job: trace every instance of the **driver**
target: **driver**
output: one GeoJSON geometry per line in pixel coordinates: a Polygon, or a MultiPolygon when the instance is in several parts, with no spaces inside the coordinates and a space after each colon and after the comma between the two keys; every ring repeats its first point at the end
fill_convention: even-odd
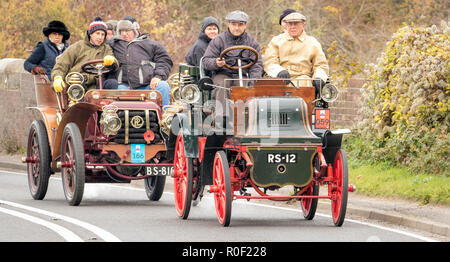
{"type": "MultiPolygon", "coordinates": [[[[230,47],[241,45],[250,46],[258,52],[259,58],[261,57],[261,48],[259,44],[250,34],[245,31],[247,24],[249,18],[247,14],[241,11],[233,11],[228,14],[225,19],[228,21],[228,27],[227,31],[218,35],[218,36],[211,40],[205,52],[203,60],[203,65],[206,70],[213,71],[213,79],[214,85],[223,86],[224,82],[224,79],[239,79],[238,70],[232,70],[225,67],[224,66],[226,62],[225,59],[220,60],[219,58],[222,51],[230,47]]],[[[258,62],[249,68],[243,70],[243,78],[259,78],[262,76],[263,68],[261,59],[259,59],[258,62]]],[[[221,92],[225,89],[217,88],[215,90],[216,94],[215,95],[216,99],[221,100],[225,94],[228,98],[227,92],[221,92]]],[[[227,87],[238,83],[236,81],[227,81],[227,87]]],[[[231,51],[232,55],[238,54],[242,50],[231,51]]],[[[247,49],[243,54],[252,54],[247,49]]],[[[230,63],[234,63],[236,61],[230,61],[230,63]]],[[[246,65],[244,61],[242,65],[246,65]]]]}
{"type": "MultiPolygon", "coordinates": [[[[85,39],[79,41],[72,45],[61,55],[56,59],[56,63],[51,74],[53,80],[53,87],[56,92],[62,92],[63,88],[65,87],[64,78],[69,72],[82,72],[82,65],[89,61],[103,59],[103,64],[106,66],[110,66],[114,64],[119,65],[113,55],[113,52],[110,46],[106,44],[107,25],[102,21],[100,17],[96,17],[89,27],[86,33],[85,39]]],[[[86,79],[84,84],[87,90],[96,88],[96,76],[92,75],[85,75],[86,79]]],[[[117,89],[117,80],[112,78],[103,81],[103,88],[108,89],[117,89]]]]}
{"type": "Polygon", "coordinates": [[[307,35],[304,30],[306,26],[306,17],[298,12],[293,12],[284,17],[281,22],[285,24],[286,28],[284,33],[274,37],[270,42],[265,52],[264,61],[264,70],[270,77],[287,78],[314,78],[313,85],[316,89],[316,94],[318,94],[319,88],[324,85],[328,77],[329,68],[328,63],[320,43],[314,37],[307,35]]]}

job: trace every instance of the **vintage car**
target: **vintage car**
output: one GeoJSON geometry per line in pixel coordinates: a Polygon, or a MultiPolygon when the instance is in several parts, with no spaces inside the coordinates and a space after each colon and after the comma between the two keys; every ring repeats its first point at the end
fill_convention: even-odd
{"type": "Polygon", "coordinates": [[[49,82],[36,78],[36,92],[37,106],[33,108],[43,117],[31,124],[28,140],[27,154],[23,161],[27,163],[29,188],[33,199],[42,200],[46,194],[50,175],[60,171],[65,197],[70,205],[79,205],[82,199],[85,183],[129,183],[133,180],[145,179],[145,187],[148,198],[155,201],[161,198],[164,188],[166,175],[170,175],[173,169],[173,164],[167,161],[165,139],[162,134],[160,124],[162,113],[162,97],[159,92],[150,90],[138,91],[134,90],[126,91],[102,89],[102,76],[115,68],[103,66],[103,60],[95,60],[84,64],[81,72],[74,72],[67,75],[65,79],[68,88],[60,93],[55,93],[49,82]],[[98,89],[85,90],[83,84],[86,74],[95,74],[98,78],[98,89]]]}
{"type": "Polygon", "coordinates": [[[329,83],[322,87],[317,95],[310,79],[249,79],[254,85],[247,86],[242,76],[242,70],[254,64],[258,58],[257,52],[249,46],[238,46],[224,50],[220,56],[226,60],[226,67],[239,70],[240,76],[239,85],[229,88],[230,93],[227,108],[231,112],[225,120],[221,112],[212,98],[213,90],[225,86],[214,86],[212,80],[203,69],[183,64],[179,64],[179,74],[174,76],[173,94],[177,101],[166,112],[165,121],[172,121],[165,127],[170,129],[167,145],[168,151],[167,157],[174,162],[174,194],[176,210],[180,218],[187,219],[190,211],[191,202],[200,201],[206,186],[213,195],[218,219],[223,226],[229,226],[231,218],[232,201],[238,199],[267,199],[279,201],[299,200],[305,219],[313,219],[320,198],[330,199],[333,222],[337,226],[341,226],[345,218],[348,192],[354,190],[353,186],[348,184],[348,170],[346,153],[341,148],[343,134],[350,133],[349,129],[330,130],[330,109],[327,105],[336,99],[338,94],[337,88],[329,83]],[[294,195],[269,195],[268,191],[274,191],[286,186],[294,187],[294,195]],[[319,195],[319,186],[328,185],[328,195],[319,195]]]}

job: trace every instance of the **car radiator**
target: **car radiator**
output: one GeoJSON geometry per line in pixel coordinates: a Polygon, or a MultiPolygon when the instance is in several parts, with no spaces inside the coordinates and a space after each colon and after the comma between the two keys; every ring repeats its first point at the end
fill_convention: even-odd
{"type": "Polygon", "coordinates": [[[122,122],[122,125],[118,133],[114,138],[113,141],[120,144],[156,144],[161,142],[162,140],[158,118],[156,112],[151,110],[119,110],[117,112],[118,116],[122,122]],[[154,133],[154,140],[147,142],[144,138],[144,134],[150,130],[154,133]]]}

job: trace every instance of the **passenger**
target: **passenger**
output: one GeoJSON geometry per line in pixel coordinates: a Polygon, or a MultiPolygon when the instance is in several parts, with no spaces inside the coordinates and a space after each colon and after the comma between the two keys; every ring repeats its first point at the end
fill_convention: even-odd
{"type": "Polygon", "coordinates": [[[215,17],[210,16],[203,19],[200,33],[198,39],[191,48],[185,58],[187,63],[194,66],[200,66],[200,60],[203,56],[211,40],[215,38],[218,34],[220,30],[219,22],[215,17]]]}
{"type": "MultiPolygon", "coordinates": [[[[97,16],[89,26],[84,40],[79,41],[72,45],[58,58],[54,68],[52,71],[53,87],[56,92],[62,92],[65,85],[63,80],[68,73],[73,72],[82,72],[82,65],[89,61],[103,59],[103,64],[106,66],[110,66],[117,62],[113,55],[113,52],[110,46],[106,44],[107,25],[97,16]]],[[[96,76],[88,74],[84,84],[88,90],[91,89],[96,88],[97,83],[96,76]]],[[[117,80],[113,79],[108,79],[103,82],[103,88],[108,89],[117,89],[117,80]]]]}
{"type": "Polygon", "coordinates": [[[108,29],[107,30],[107,34],[106,39],[109,40],[113,37],[116,36],[117,29],[117,25],[118,21],[116,20],[108,20],[106,23],[108,29]]]}
{"type": "MultiPolygon", "coordinates": [[[[250,34],[245,31],[249,18],[247,14],[241,11],[233,11],[228,14],[225,19],[228,21],[228,28],[226,32],[220,34],[211,41],[206,50],[203,60],[204,69],[213,71],[213,79],[214,85],[223,86],[224,82],[224,79],[239,79],[238,70],[232,70],[225,67],[225,60],[218,59],[222,51],[230,47],[241,45],[249,46],[253,48],[258,52],[259,58],[258,62],[251,67],[243,70],[243,78],[261,78],[263,69],[261,58],[261,49],[259,44],[250,34]]],[[[216,99],[222,101],[228,97],[229,92],[221,88],[216,88],[214,91],[216,99]]],[[[237,81],[227,81],[226,87],[237,84],[237,81]]],[[[230,51],[234,54],[238,54],[242,50],[233,50],[236,52],[230,51]]],[[[245,52],[245,54],[251,54],[250,50],[245,52]]],[[[253,85],[250,81],[248,84],[253,85]]]]}
{"type": "Polygon", "coordinates": [[[305,31],[306,23],[306,17],[298,12],[294,12],[286,16],[282,21],[286,23],[287,28],[286,32],[274,37],[270,42],[265,52],[264,61],[264,70],[270,77],[287,78],[300,78],[304,77],[317,79],[311,82],[316,89],[316,94],[319,93],[320,87],[324,85],[328,77],[329,68],[327,60],[320,43],[314,37],[307,35],[305,31]]]}
{"type": "Polygon", "coordinates": [[[286,16],[297,11],[293,10],[294,9],[285,9],[282,13],[279,18],[279,23],[281,26],[283,30],[283,32],[286,32],[287,28],[286,24],[283,20],[286,16]]]}
{"type": "Polygon", "coordinates": [[[108,43],[110,44],[120,64],[120,67],[117,73],[117,78],[120,90],[128,90],[132,89],[147,90],[153,89],[161,92],[163,105],[168,105],[170,102],[170,88],[166,80],[168,79],[173,63],[166,49],[158,42],[150,39],[148,34],[140,34],[139,29],[139,25],[135,19],[131,17],[126,17],[117,23],[117,31],[120,35],[111,39],[108,43]]]}
{"type": "Polygon", "coordinates": [[[48,26],[43,28],[43,33],[47,38],[46,40],[37,44],[32,53],[24,63],[24,69],[30,72],[34,75],[46,75],[51,82],[51,72],[55,64],[56,57],[60,55],[65,51],[68,46],[67,40],[70,38],[70,33],[67,29],[66,25],[60,21],[56,20],[49,22],[48,26]]]}

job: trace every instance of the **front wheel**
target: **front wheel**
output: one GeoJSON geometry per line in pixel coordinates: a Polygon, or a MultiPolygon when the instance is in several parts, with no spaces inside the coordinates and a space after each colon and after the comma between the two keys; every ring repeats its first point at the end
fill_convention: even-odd
{"type": "MultiPolygon", "coordinates": [[[[301,204],[303,215],[306,220],[311,220],[314,218],[317,208],[318,203],[318,199],[316,198],[305,198],[300,200],[301,204]]],[[[318,196],[319,194],[319,186],[313,182],[308,185],[306,190],[303,194],[303,195],[308,196],[318,196]]]]}
{"type": "Polygon", "coordinates": [[[344,222],[346,211],[348,196],[348,169],[347,158],[346,154],[344,150],[340,149],[336,154],[333,164],[333,180],[332,184],[328,185],[331,189],[329,189],[329,193],[332,197],[331,205],[333,221],[336,226],[341,226],[344,222]]]}
{"type": "Polygon", "coordinates": [[[83,197],[85,180],[85,170],[84,147],[82,138],[78,126],[74,123],[68,123],[65,128],[62,139],[61,150],[61,173],[64,193],[66,199],[71,206],[75,206],[79,205],[83,197]]]}
{"type": "Polygon", "coordinates": [[[224,151],[218,151],[215,156],[213,166],[213,174],[214,198],[217,216],[220,224],[221,224],[225,227],[229,226],[231,218],[232,199],[231,192],[231,186],[230,177],[229,166],[226,154],[224,151]]]}
{"type": "Polygon", "coordinates": [[[151,176],[153,177],[146,178],[144,181],[146,193],[149,200],[154,201],[158,201],[161,197],[164,191],[164,189],[166,178],[165,176],[151,176]]]}
{"type": "Polygon", "coordinates": [[[181,132],[180,132],[177,138],[175,147],[174,162],[174,189],[175,205],[178,216],[183,219],[187,219],[189,214],[192,200],[193,184],[193,167],[192,158],[188,158],[185,156],[184,143],[183,136],[181,132]]]}
{"type": "Polygon", "coordinates": [[[27,158],[31,160],[27,164],[28,182],[31,195],[35,200],[42,200],[45,196],[48,188],[49,178],[51,173],[51,169],[50,165],[51,161],[51,155],[46,128],[42,120],[37,120],[32,123],[28,137],[27,152],[27,158]]]}

